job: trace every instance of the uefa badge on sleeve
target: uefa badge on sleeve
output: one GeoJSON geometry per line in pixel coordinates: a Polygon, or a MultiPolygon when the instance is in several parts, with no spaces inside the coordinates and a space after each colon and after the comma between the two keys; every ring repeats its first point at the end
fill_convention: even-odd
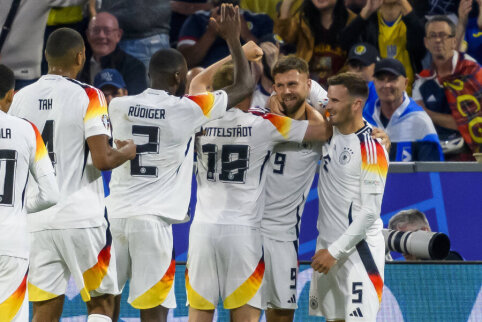
{"type": "Polygon", "coordinates": [[[103,124],[105,128],[109,131],[110,131],[110,121],[108,115],[104,114],[103,114],[101,118],[103,124]]]}

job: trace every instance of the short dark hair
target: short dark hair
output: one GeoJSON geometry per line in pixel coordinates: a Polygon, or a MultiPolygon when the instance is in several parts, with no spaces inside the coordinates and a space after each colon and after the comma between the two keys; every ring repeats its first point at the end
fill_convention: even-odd
{"type": "Polygon", "coordinates": [[[289,55],[279,59],[275,64],[273,68],[271,73],[273,78],[274,78],[276,74],[280,74],[285,73],[291,70],[296,70],[300,73],[309,74],[309,67],[307,62],[301,58],[293,55],[289,55]]]}
{"type": "Polygon", "coordinates": [[[456,26],[455,24],[448,16],[444,15],[436,15],[432,17],[425,23],[425,34],[427,37],[427,33],[428,27],[431,23],[438,22],[444,22],[448,24],[450,28],[451,32],[451,36],[455,36],[456,32],[456,26]]]}
{"type": "Polygon", "coordinates": [[[348,72],[344,73],[341,73],[334,76],[328,78],[328,86],[342,85],[346,87],[350,96],[363,98],[365,101],[368,97],[368,87],[366,82],[360,75],[353,73],[348,72]]]}
{"type": "Polygon", "coordinates": [[[12,70],[6,66],[2,64],[0,64],[0,99],[3,99],[10,90],[14,88],[15,84],[15,79],[14,74],[12,70]]]}
{"type": "Polygon", "coordinates": [[[59,28],[52,33],[49,37],[46,44],[46,49],[45,49],[47,61],[50,63],[61,63],[65,61],[64,59],[68,57],[68,55],[75,53],[81,50],[85,47],[83,39],[80,33],[70,28],[59,28]]]}
{"type": "Polygon", "coordinates": [[[234,66],[232,62],[227,62],[220,67],[213,76],[212,85],[213,90],[219,90],[223,88],[227,87],[233,84],[234,82],[234,66]]]}
{"type": "Polygon", "coordinates": [[[187,66],[186,62],[183,55],[177,50],[172,48],[166,49],[161,49],[154,53],[151,57],[149,64],[149,74],[152,76],[157,74],[164,73],[170,74],[181,70],[183,66],[187,66]]]}
{"type": "Polygon", "coordinates": [[[430,226],[426,217],[424,213],[416,209],[410,209],[406,210],[402,210],[389,219],[388,228],[394,230],[398,230],[405,226],[410,225],[415,225],[419,227],[419,229],[426,228],[430,229],[430,226]]]}

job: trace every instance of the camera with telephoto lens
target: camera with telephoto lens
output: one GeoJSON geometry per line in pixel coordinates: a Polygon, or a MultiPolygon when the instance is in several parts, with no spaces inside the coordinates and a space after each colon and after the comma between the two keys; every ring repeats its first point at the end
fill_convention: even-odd
{"type": "Polygon", "coordinates": [[[383,229],[382,231],[385,241],[386,249],[399,253],[412,255],[420,259],[442,260],[442,259],[446,258],[450,250],[450,240],[446,234],[438,232],[429,232],[420,230],[411,232],[411,231],[404,232],[387,229],[383,229]]]}

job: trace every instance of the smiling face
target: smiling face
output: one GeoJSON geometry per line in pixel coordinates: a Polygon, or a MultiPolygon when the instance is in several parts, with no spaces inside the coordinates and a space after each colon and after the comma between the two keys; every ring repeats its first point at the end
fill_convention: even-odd
{"type": "Polygon", "coordinates": [[[327,94],[329,100],[326,106],[326,110],[328,111],[330,116],[329,121],[332,125],[336,126],[340,126],[348,123],[352,121],[354,117],[354,113],[352,108],[353,104],[353,98],[349,94],[348,89],[343,85],[330,85],[328,89],[327,94]]]}
{"type": "Polygon", "coordinates": [[[282,106],[286,115],[292,115],[296,113],[303,104],[308,96],[310,89],[310,81],[307,73],[300,73],[296,68],[283,73],[277,73],[274,77],[274,89],[280,100],[282,106]]]}
{"type": "Polygon", "coordinates": [[[122,31],[119,27],[117,19],[112,15],[105,12],[101,12],[89,22],[89,26],[87,30],[87,38],[90,45],[95,56],[99,56],[100,57],[108,55],[114,51],[122,36],[122,31]]]}
{"type": "Polygon", "coordinates": [[[393,103],[397,102],[401,103],[403,101],[403,97],[407,84],[407,78],[403,76],[398,76],[387,72],[383,72],[378,74],[374,78],[374,82],[375,88],[379,98],[380,102],[385,103],[393,103]]]}

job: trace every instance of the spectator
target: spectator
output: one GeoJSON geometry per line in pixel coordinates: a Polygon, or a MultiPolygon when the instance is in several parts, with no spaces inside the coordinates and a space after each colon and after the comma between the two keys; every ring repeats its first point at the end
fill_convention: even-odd
{"type": "MultiPolygon", "coordinates": [[[[407,209],[399,212],[390,218],[388,225],[388,229],[405,232],[410,231],[418,231],[420,230],[428,232],[432,231],[429,223],[424,213],[416,209],[407,209]]],[[[463,257],[458,253],[454,251],[450,251],[448,255],[444,260],[463,260],[463,257]]],[[[415,256],[408,254],[403,254],[403,257],[407,260],[418,260],[415,256]]]]}
{"type": "Polygon", "coordinates": [[[459,18],[457,26],[457,48],[461,48],[462,51],[466,51],[470,55],[481,65],[482,61],[482,0],[476,0],[476,4],[472,5],[472,0],[462,0],[459,5],[458,14],[459,18]]]}
{"type": "Polygon", "coordinates": [[[405,69],[401,62],[392,58],[387,58],[381,60],[376,63],[374,73],[374,83],[379,98],[375,103],[366,107],[363,114],[364,118],[373,125],[381,128],[386,132],[392,142],[392,146],[390,150],[390,161],[443,161],[443,156],[439,140],[432,122],[426,112],[408,96],[405,90],[408,83],[405,69]]]}
{"type": "Polygon", "coordinates": [[[147,88],[146,75],[146,70],[141,61],[128,54],[117,46],[122,36],[122,29],[120,29],[116,17],[109,13],[105,12],[100,12],[89,22],[89,26],[87,30],[87,37],[90,47],[84,68],[79,76],[79,80],[91,84],[93,83],[94,76],[103,69],[108,68],[117,69],[123,77],[127,85],[128,92],[133,95],[138,94],[147,88]]]}
{"type": "Polygon", "coordinates": [[[43,35],[46,26],[49,10],[53,7],[61,7],[77,5],[86,1],[84,0],[42,0],[32,1],[22,0],[18,1],[14,0],[2,0],[0,3],[0,15],[1,37],[3,45],[0,45],[0,62],[13,70],[16,79],[15,88],[17,90],[34,82],[41,76],[41,66],[43,42],[43,35]],[[11,18],[10,28],[8,28],[6,21],[9,15],[11,18]]]}
{"type": "Polygon", "coordinates": [[[281,36],[286,43],[296,45],[296,55],[301,58],[309,62],[310,70],[310,77],[321,84],[322,86],[326,86],[327,78],[335,74],[344,66],[346,59],[346,52],[357,39],[350,37],[353,41],[348,43],[344,41],[347,37],[343,31],[345,27],[356,15],[346,8],[343,0],[329,0],[325,1],[305,0],[300,8],[294,14],[290,13],[291,7],[295,4],[296,0],[284,0],[281,5],[280,10],[280,17],[275,23],[275,27],[274,31],[281,36]]]}
{"type": "Polygon", "coordinates": [[[463,151],[455,150],[457,154],[449,156],[449,160],[456,160],[460,161],[473,160],[472,153],[481,152],[482,142],[481,123],[482,113],[480,106],[482,102],[482,71],[479,64],[469,56],[456,51],[455,25],[447,16],[436,16],[426,24],[425,46],[432,55],[433,62],[432,67],[421,72],[414,88],[413,99],[426,110],[433,122],[437,127],[438,133],[441,139],[446,142],[446,151],[451,152],[450,147],[457,148],[456,140],[460,134],[468,147],[462,148],[463,141],[458,139],[463,151]]]}
{"type": "Polygon", "coordinates": [[[142,61],[147,71],[152,54],[161,49],[165,49],[170,48],[169,34],[170,28],[171,9],[169,0],[143,1],[121,0],[102,0],[101,5],[101,11],[105,11],[114,15],[117,19],[123,32],[122,39],[118,46],[127,53],[142,61]]]}
{"type": "MultiPolygon", "coordinates": [[[[181,30],[179,40],[177,47],[183,54],[186,59],[189,68],[199,66],[206,67],[229,55],[229,51],[226,43],[222,38],[218,37],[218,32],[214,24],[209,23],[210,18],[219,19],[220,15],[220,5],[223,3],[230,3],[239,4],[239,0],[210,0],[214,7],[209,11],[199,11],[189,17],[185,22],[181,30]]],[[[241,21],[241,38],[242,44],[251,40],[256,42],[260,38],[267,34],[272,33],[273,27],[273,23],[269,16],[264,14],[254,14],[246,10],[242,10],[241,21]]]]}
{"type": "Polygon", "coordinates": [[[183,24],[188,17],[198,11],[203,10],[209,10],[212,8],[212,4],[206,0],[171,0],[171,11],[172,11],[170,27],[170,39],[172,47],[177,47],[177,41],[179,37],[179,34],[183,24]]]}
{"type": "Polygon", "coordinates": [[[278,15],[278,9],[280,4],[282,0],[241,0],[240,3],[240,7],[251,12],[256,13],[264,13],[269,15],[272,20],[276,19],[278,15]]]}
{"type": "Polygon", "coordinates": [[[128,92],[125,82],[121,74],[117,70],[113,69],[104,69],[95,76],[93,84],[94,86],[102,91],[105,97],[108,105],[113,98],[118,97],[127,96],[128,92]]]}
{"type": "Polygon", "coordinates": [[[408,0],[367,0],[367,3],[358,16],[347,28],[346,36],[353,38],[361,37],[361,40],[373,44],[378,50],[381,58],[394,58],[402,62],[405,68],[408,80],[407,93],[411,95],[412,84],[414,80],[414,75],[422,70],[422,61],[425,55],[426,51],[423,45],[423,24],[412,8],[408,0]]]}
{"type": "Polygon", "coordinates": [[[347,64],[348,66],[348,71],[354,73],[358,74],[367,82],[369,91],[368,98],[365,103],[364,110],[368,106],[375,103],[378,98],[374,84],[373,80],[373,76],[375,64],[379,59],[378,52],[376,48],[370,44],[366,43],[359,43],[354,45],[353,45],[348,54],[347,64]]]}

